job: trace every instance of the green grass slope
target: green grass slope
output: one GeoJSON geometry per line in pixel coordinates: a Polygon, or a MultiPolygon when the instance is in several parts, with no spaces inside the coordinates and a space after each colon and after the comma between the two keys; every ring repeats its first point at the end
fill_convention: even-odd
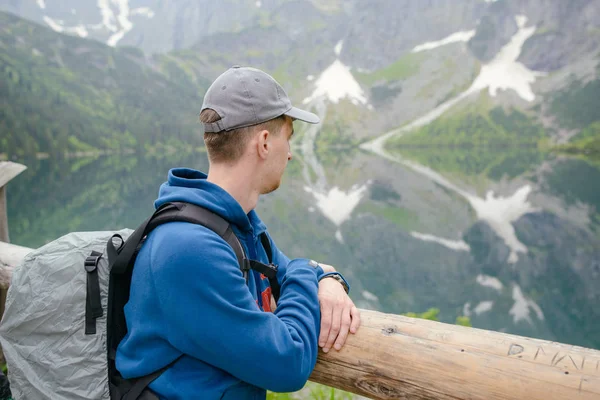
{"type": "Polygon", "coordinates": [[[119,151],[126,149],[145,150],[159,142],[182,149],[202,144],[196,120],[204,88],[180,83],[152,68],[140,50],[131,48],[115,49],[97,42],[64,35],[6,13],[0,13],[0,153],[9,158],[26,157],[40,152],[63,156],[67,152],[108,150],[119,151]]]}

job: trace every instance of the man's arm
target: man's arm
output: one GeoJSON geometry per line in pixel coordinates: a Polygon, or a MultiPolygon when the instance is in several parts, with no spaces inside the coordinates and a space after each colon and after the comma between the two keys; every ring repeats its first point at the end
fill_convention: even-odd
{"type": "MultiPolygon", "coordinates": [[[[320,333],[318,343],[326,354],[332,347],[339,351],[345,343],[348,333],[356,333],[360,325],[360,313],[340,283],[331,278],[325,278],[319,281],[318,297],[321,314],[320,333]]],[[[285,276],[287,264],[289,262],[289,258],[277,248],[273,240],[270,238],[272,248],[274,255],[274,262],[279,266],[278,279],[281,284],[281,280],[285,276]]],[[[319,263],[324,273],[336,272],[335,268],[330,265],[319,263]]],[[[317,277],[320,279],[322,274],[317,277]]]]}

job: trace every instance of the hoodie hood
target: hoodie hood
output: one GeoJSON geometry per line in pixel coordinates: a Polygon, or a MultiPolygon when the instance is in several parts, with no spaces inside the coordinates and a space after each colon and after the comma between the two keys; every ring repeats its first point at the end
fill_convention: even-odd
{"type": "Polygon", "coordinates": [[[161,185],[158,198],[155,202],[156,209],[167,202],[185,202],[197,205],[207,209],[221,216],[241,231],[253,231],[257,235],[265,231],[266,227],[262,222],[253,209],[246,215],[241,206],[229,193],[219,186],[213,183],[207,181],[207,175],[199,171],[186,168],[174,168],[169,171],[167,181],[161,185]]]}

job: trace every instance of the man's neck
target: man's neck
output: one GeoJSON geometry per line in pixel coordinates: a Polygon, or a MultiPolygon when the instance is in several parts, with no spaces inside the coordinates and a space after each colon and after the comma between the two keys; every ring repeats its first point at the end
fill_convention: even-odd
{"type": "Polygon", "coordinates": [[[217,185],[226,191],[239,203],[246,214],[255,208],[259,197],[259,191],[256,187],[254,179],[256,178],[252,168],[249,168],[241,163],[234,165],[230,165],[214,164],[210,166],[207,179],[208,181],[217,185]]]}

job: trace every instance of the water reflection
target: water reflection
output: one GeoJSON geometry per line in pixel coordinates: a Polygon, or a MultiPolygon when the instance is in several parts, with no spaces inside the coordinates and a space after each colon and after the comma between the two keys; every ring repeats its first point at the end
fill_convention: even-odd
{"type": "MultiPolygon", "coordinates": [[[[512,223],[527,213],[539,211],[539,209],[532,207],[527,198],[532,189],[530,185],[526,184],[517,189],[513,194],[506,197],[496,196],[493,190],[489,190],[484,198],[470,192],[449,181],[439,173],[426,166],[405,159],[401,156],[381,149],[372,149],[379,155],[387,159],[404,165],[423,175],[433,181],[465,198],[476,213],[478,219],[487,222],[500,238],[502,238],[511,251],[508,257],[508,262],[513,264],[518,261],[518,252],[527,253],[527,248],[517,238],[512,223]]],[[[437,241],[457,250],[465,250],[465,245],[459,242],[438,238],[437,241]]],[[[429,239],[432,235],[419,234],[414,237],[429,239]]]]}
{"type": "MultiPolygon", "coordinates": [[[[315,140],[321,128],[321,124],[309,125],[302,136],[301,149],[302,158],[304,162],[303,175],[305,183],[304,190],[313,196],[315,200],[314,204],[324,216],[336,225],[337,229],[335,233],[336,239],[343,244],[343,238],[340,227],[349,218],[364,196],[367,191],[368,182],[361,184],[356,184],[346,191],[341,190],[336,186],[330,186],[327,182],[325,171],[314,151],[315,145],[315,140]]],[[[326,105],[322,97],[318,97],[311,101],[310,105],[320,117],[321,121],[324,121],[326,116],[326,105]]]]}
{"type": "Polygon", "coordinates": [[[8,185],[7,193],[9,226],[12,242],[29,247],[38,247],[68,232],[75,231],[134,228],[146,218],[153,209],[153,203],[158,193],[159,185],[166,180],[168,168],[180,166],[190,166],[205,170],[209,164],[203,153],[183,159],[175,155],[169,158],[157,159],[140,155],[87,158],[58,161],[50,159],[22,161],[29,168],[8,185]]]}

